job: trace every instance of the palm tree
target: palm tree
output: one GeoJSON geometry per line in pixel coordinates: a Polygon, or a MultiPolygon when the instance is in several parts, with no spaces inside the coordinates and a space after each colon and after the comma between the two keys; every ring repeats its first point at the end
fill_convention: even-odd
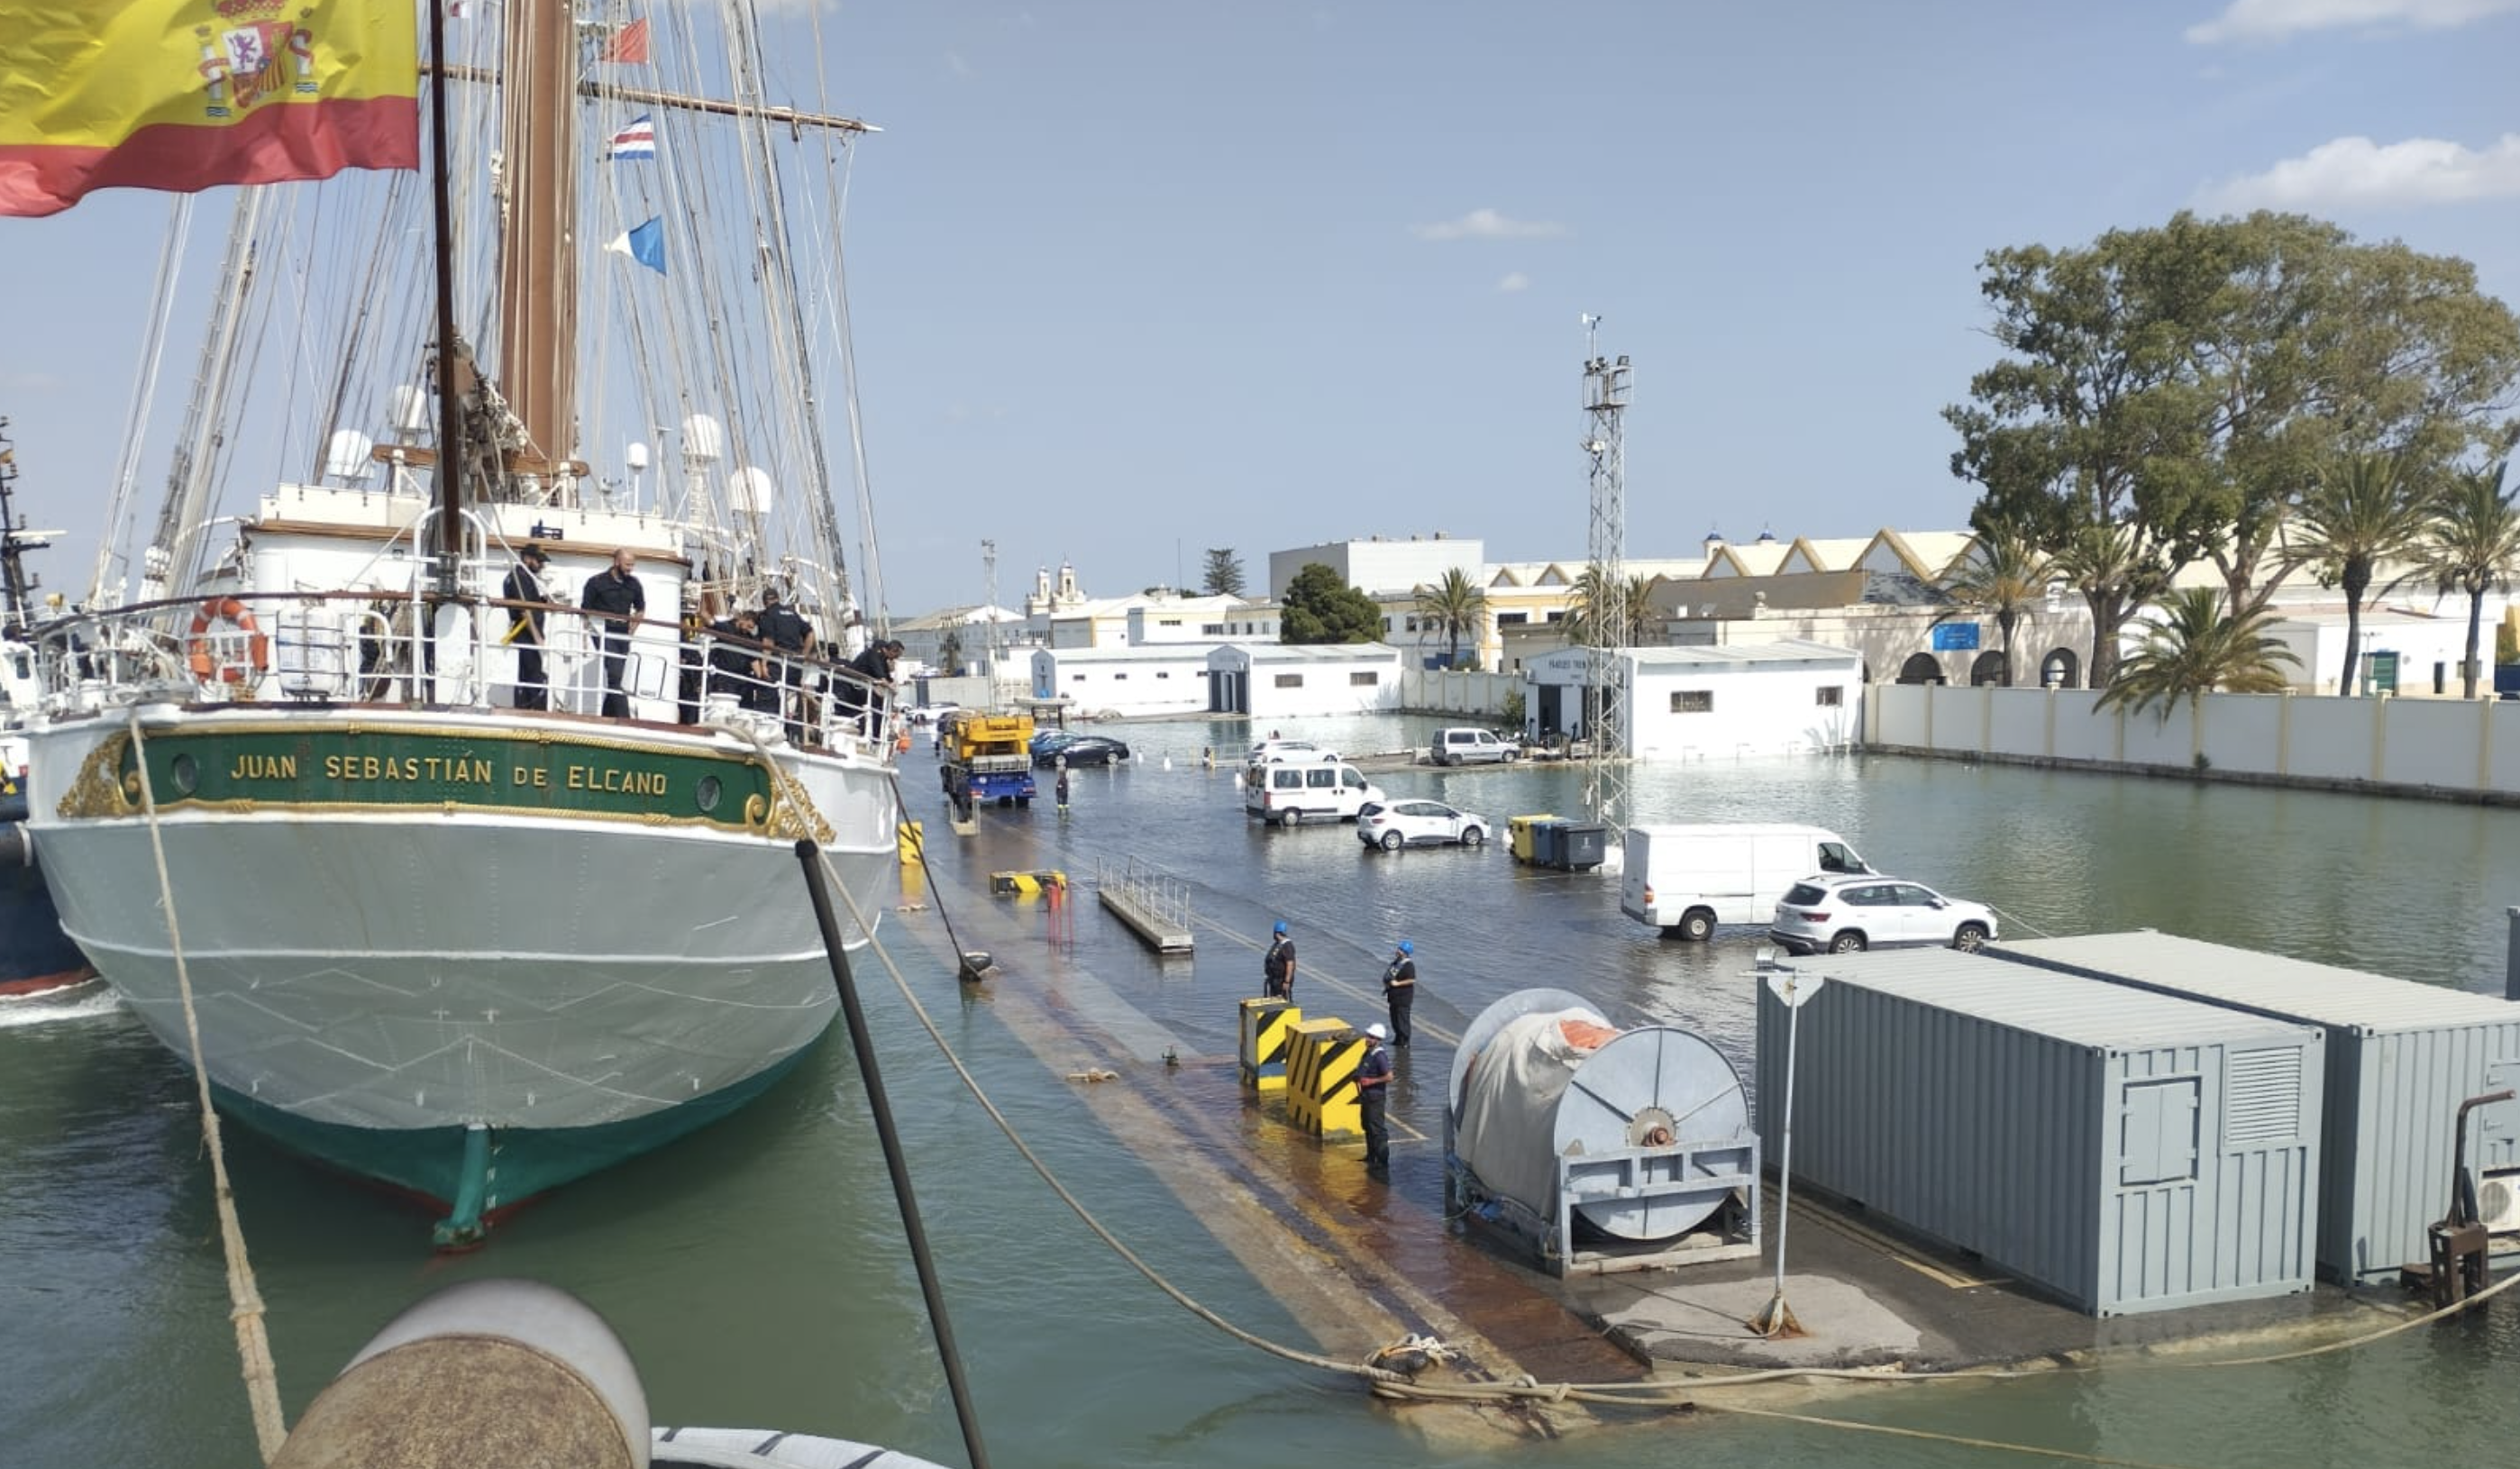
{"type": "Polygon", "coordinates": [[[941,639],[939,648],[939,659],[948,677],[960,677],[963,673],[963,642],[960,630],[948,630],[941,639]]]}
{"type": "Polygon", "coordinates": [[[2165,590],[2169,576],[2157,557],[2129,526],[2097,521],[2072,528],[2049,561],[2049,571],[2075,588],[2090,608],[2094,626],[2089,664],[2091,688],[2104,688],[2113,684],[2118,663],[2119,633],[2131,612],[2165,590]]]}
{"type": "Polygon", "coordinates": [[[1653,621],[1649,577],[1638,575],[1627,578],[1621,598],[1608,592],[1603,567],[1595,562],[1579,573],[1571,592],[1564,631],[1571,645],[1624,646],[1643,642],[1642,630],[1653,621]]]}
{"type": "Polygon", "coordinates": [[[1939,591],[1959,609],[1989,613],[1996,619],[2002,642],[2002,687],[2013,687],[2012,644],[2015,627],[2038,605],[2044,604],[2050,572],[2049,558],[2008,522],[1995,522],[1976,538],[1968,563],[1939,591]]]}
{"type": "Polygon", "coordinates": [[[2507,463],[2452,474],[2437,504],[2418,552],[2423,572],[2432,578],[2441,593],[2465,592],[2470,603],[2462,676],[2465,698],[2477,697],[2481,665],[2479,661],[2482,603],[2488,591],[2510,592],[2515,568],[2520,568],[2520,508],[2501,487],[2507,463]]]}
{"type": "Polygon", "coordinates": [[[1442,632],[1447,638],[1447,667],[1458,666],[1461,643],[1465,634],[1476,635],[1483,625],[1487,602],[1484,591],[1462,568],[1450,568],[1441,580],[1431,587],[1420,586],[1417,592],[1415,609],[1424,624],[1442,632]]]}
{"type": "Polygon", "coordinates": [[[2158,615],[2140,621],[2144,639],[2137,651],[2122,660],[2096,706],[2123,704],[2137,713],[2157,702],[2164,721],[2180,702],[2218,690],[2241,692],[2280,692],[2288,683],[2281,666],[2299,666],[2299,658],[2264,631],[2274,615],[2263,608],[2235,619],[2225,614],[2226,595],[2222,588],[2200,587],[2178,590],[2165,600],[2158,615]]]}
{"type": "Polygon", "coordinates": [[[2337,692],[2352,695],[2361,652],[2360,618],[2365,596],[2384,597],[2406,578],[2402,573],[2373,591],[2371,584],[2381,562],[2408,557],[2419,545],[2431,517],[2430,499],[2421,477],[2407,460],[2394,454],[2356,454],[2333,464],[2307,495],[2297,517],[2306,534],[2289,550],[2290,562],[2314,567],[2323,585],[2342,586],[2349,601],[2345,656],[2337,692]]]}

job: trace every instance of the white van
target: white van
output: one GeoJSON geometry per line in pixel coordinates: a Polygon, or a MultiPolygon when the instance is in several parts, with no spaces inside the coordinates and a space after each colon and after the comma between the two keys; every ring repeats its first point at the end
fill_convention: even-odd
{"type": "Polygon", "coordinates": [[[1626,833],[1621,913],[1678,938],[1703,942],[1718,924],[1768,923],[1787,890],[1800,879],[1818,873],[1862,873],[1871,870],[1855,851],[1834,832],[1814,826],[1782,824],[1691,824],[1635,826],[1626,833]]]}
{"type": "Polygon", "coordinates": [[[1281,761],[1252,764],[1244,772],[1243,784],[1246,812],[1275,824],[1297,824],[1306,820],[1353,821],[1364,805],[1385,799],[1379,788],[1370,783],[1355,767],[1333,758],[1300,762],[1281,761]]]}

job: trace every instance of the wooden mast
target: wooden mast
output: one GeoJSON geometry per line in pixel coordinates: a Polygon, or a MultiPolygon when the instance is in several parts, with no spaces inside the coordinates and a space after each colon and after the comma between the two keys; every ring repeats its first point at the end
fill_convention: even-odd
{"type": "Polygon", "coordinates": [[[503,153],[506,166],[504,230],[500,259],[500,343],[497,378],[524,436],[523,458],[552,466],[567,459],[575,430],[575,337],[579,245],[574,232],[577,169],[575,127],[579,60],[571,6],[564,0],[510,0],[504,63],[503,153]]]}

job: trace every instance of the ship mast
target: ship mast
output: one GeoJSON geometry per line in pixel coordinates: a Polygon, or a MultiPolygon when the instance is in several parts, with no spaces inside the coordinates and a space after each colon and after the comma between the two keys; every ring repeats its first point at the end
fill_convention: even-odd
{"type": "Polygon", "coordinates": [[[0,597],[6,600],[0,606],[0,633],[13,638],[24,638],[32,622],[32,594],[39,583],[23,569],[22,552],[47,546],[56,532],[27,530],[16,510],[12,492],[18,474],[13,444],[7,433],[10,421],[0,416],[0,597]]]}
{"type": "Polygon", "coordinates": [[[497,357],[500,385],[521,437],[522,461],[512,457],[510,467],[532,473],[566,464],[576,422],[577,247],[572,229],[577,190],[576,99],[580,62],[572,6],[545,2],[510,4],[503,71],[502,143],[507,195],[499,265],[500,349],[497,357]]]}

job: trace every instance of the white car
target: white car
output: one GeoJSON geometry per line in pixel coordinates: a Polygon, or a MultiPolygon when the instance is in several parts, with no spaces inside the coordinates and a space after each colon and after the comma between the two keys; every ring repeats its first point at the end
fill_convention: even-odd
{"type": "Polygon", "coordinates": [[[1457,766],[1469,763],[1513,763],[1520,754],[1519,746],[1484,729],[1462,727],[1443,729],[1437,732],[1429,745],[1429,762],[1439,766],[1457,766]]]}
{"type": "Polygon", "coordinates": [[[1368,846],[1394,851],[1406,845],[1461,844],[1472,847],[1483,845],[1490,827],[1485,818],[1430,799],[1405,799],[1366,805],[1357,818],[1359,839],[1368,846]]]}
{"type": "Polygon", "coordinates": [[[1306,739],[1263,739],[1252,746],[1246,759],[1247,766],[1274,763],[1315,763],[1338,760],[1339,756],[1334,750],[1326,749],[1306,739]]]}
{"type": "Polygon", "coordinates": [[[1942,946],[1972,952],[1998,937],[1997,914],[1982,904],[1948,897],[1917,883],[1876,874],[1819,874],[1795,883],[1777,907],[1769,937],[1794,954],[1842,953],[1880,948],[1942,946]]]}

